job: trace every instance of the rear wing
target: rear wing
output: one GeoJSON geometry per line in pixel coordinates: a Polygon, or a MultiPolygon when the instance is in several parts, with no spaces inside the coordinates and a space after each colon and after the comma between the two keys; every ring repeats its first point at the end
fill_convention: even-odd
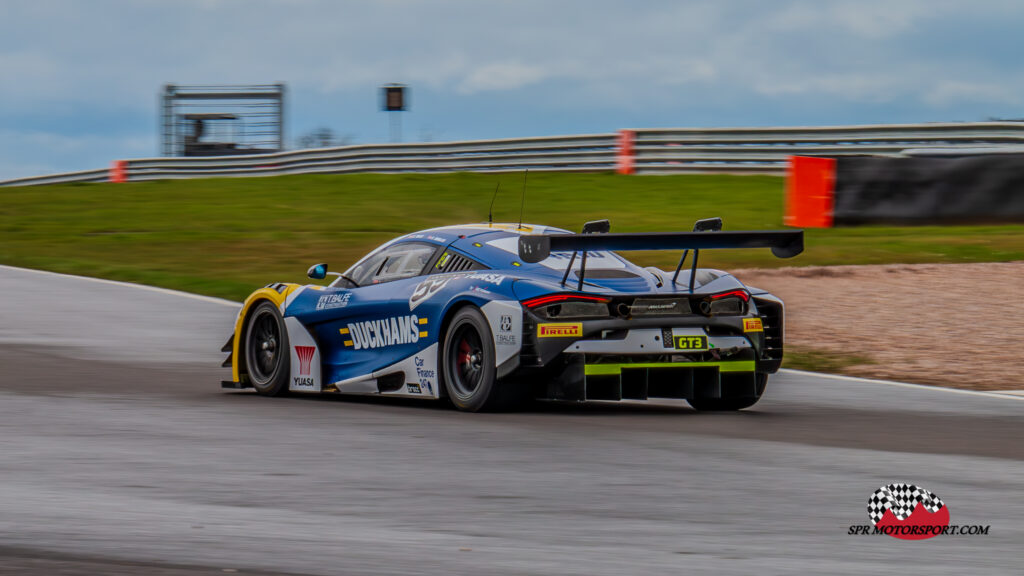
{"type": "Polygon", "coordinates": [[[519,258],[528,263],[536,263],[545,259],[553,252],[574,251],[562,280],[564,286],[578,251],[582,255],[578,291],[583,289],[587,251],[603,250],[622,251],[661,250],[685,250],[672,279],[674,285],[688,252],[694,250],[689,288],[693,292],[698,251],[705,249],[770,248],[775,257],[790,258],[802,253],[804,247],[802,230],[788,231],[730,231],[713,230],[700,232],[598,233],[537,235],[520,235],[518,243],[519,258]]]}
{"type": "Polygon", "coordinates": [[[619,251],[664,250],[732,249],[741,248],[771,248],[772,253],[779,258],[792,258],[803,251],[803,230],[790,231],[723,231],[701,232],[573,234],[533,235],[520,235],[518,247],[519,256],[524,262],[537,263],[548,257],[551,252],[608,250],[619,251]]]}

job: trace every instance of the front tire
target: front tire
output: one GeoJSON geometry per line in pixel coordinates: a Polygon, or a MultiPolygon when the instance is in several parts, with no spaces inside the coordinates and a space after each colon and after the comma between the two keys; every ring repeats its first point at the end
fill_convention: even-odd
{"type": "Polygon", "coordinates": [[[283,319],[276,305],[270,302],[262,302],[255,309],[249,319],[244,343],[246,364],[250,382],[258,393],[267,396],[275,396],[287,391],[287,385],[290,372],[290,349],[283,319]]]}
{"type": "Polygon", "coordinates": [[[441,360],[442,372],[445,388],[452,403],[460,410],[474,412],[485,410],[499,410],[506,407],[496,375],[495,353],[492,335],[488,321],[477,307],[468,306],[458,311],[452,319],[445,334],[441,360]]]}

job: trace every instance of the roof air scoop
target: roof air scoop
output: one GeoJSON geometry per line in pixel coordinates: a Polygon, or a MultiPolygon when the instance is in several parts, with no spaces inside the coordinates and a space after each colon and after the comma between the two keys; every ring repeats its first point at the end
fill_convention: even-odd
{"type": "Polygon", "coordinates": [[[697,220],[694,225],[693,230],[695,232],[712,231],[721,231],[723,227],[723,223],[721,217],[714,217],[705,219],[697,220]]]}
{"type": "Polygon", "coordinates": [[[602,234],[610,232],[610,220],[604,219],[600,220],[586,222],[583,226],[582,231],[583,234],[602,234]]]}

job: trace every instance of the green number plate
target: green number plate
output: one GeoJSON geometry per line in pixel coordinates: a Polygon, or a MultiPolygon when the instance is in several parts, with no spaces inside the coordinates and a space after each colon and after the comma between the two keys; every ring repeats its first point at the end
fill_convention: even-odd
{"type": "Polygon", "coordinates": [[[674,346],[676,350],[697,351],[704,351],[708,350],[708,342],[706,336],[674,336],[674,346]]]}

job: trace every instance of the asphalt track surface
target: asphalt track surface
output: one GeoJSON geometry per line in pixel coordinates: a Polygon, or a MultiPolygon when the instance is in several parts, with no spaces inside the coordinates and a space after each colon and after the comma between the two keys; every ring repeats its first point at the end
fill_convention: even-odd
{"type": "Polygon", "coordinates": [[[719,574],[1019,574],[1024,556],[1024,400],[789,372],[771,378],[766,398],[752,410],[733,414],[697,414],[681,403],[546,405],[511,414],[463,414],[435,403],[341,398],[263,398],[248,392],[221,392],[220,347],[230,331],[236,305],[177,293],[0,267],[0,526],[0,573],[37,574],[587,574],[671,574],[713,571],[719,574]],[[875,489],[890,482],[917,483],[938,494],[949,508],[953,523],[991,525],[988,536],[949,536],[914,542],[883,536],[847,536],[849,525],[867,524],[866,501],[875,489]]]}

